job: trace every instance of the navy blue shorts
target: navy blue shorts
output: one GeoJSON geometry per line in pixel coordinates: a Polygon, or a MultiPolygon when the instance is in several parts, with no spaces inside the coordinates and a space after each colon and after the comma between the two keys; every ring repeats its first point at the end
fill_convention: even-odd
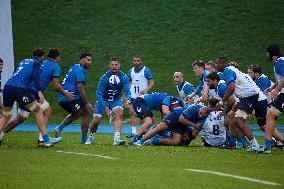
{"type": "Polygon", "coordinates": [[[85,107],[86,105],[81,98],[78,99],[70,101],[62,101],[58,102],[60,106],[68,112],[72,114],[76,114],[77,113],[85,107]]]}
{"type": "Polygon", "coordinates": [[[179,120],[179,116],[174,112],[171,112],[161,121],[167,124],[168,128],[168,129],[172,130],[171,129],[178,127],[176,128],[183,127],[188,127],[182,124],[177,120],[179,120]]]}
{"type": "Polygon", "coordinates": [[[149,108],[146,102],[143,98],[139,97],[135,99],[134,99],[132,103],[133,105],[133,107],[138,118],[140,118],[142,120],[147,117],[153,117],[153,114],[149,108]]]}
{"type": "Polygon", "coordinates": [[[29,104],[35,101],[36,101],[35,97],[33,96],[31,91],[27,89],[20,88],[15,86],[5,85],[3,91],[3,106],[6,107],[13,107],[15,101],[18,102],[19,106],[24,107],[29,104]]]}
{"type": "Polygon", "coordinates": [[[238,99],[241,101],[238,104],[238,109],[242,110],[249,114],[251,114],[253,110],[255,110],[255,114],[257,118],[265,118],[266,116],[268,104],[267,100],[258,101],[259,95],[254,95],[254,96],[242,98],[238,99]]]}
{"type": "Polygon", "coordinates": [[[271,104],[271,106],[275,107],[277,109],[281,112],[284,112],[284,93],[280,93],[276,99],[277,100],[274,100],[271,104]]]}
{"type": "MultiPolygon", "coordinates": [[[[39,97],[38,92],[32,91],[31,92],[32,94],[39,103],[39,97]]],[[[27,112],[32,112],[24,106],[20,104],[19,105],[18,107],[23,110],[27,112]]]]}

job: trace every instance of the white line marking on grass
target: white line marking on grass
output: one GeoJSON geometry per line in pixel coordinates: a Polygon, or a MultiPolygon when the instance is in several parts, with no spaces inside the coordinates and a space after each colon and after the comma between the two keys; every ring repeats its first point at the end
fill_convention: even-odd
{"type": "Polygon", "coordinates": [[[184,170],[196,172],[205,173],[213,174],[215,175],[227,177],[231,177],[236,179],[245,180],[247,181],[259,183],[268,185],[272,185],[276,186],[277,185],[281,185],[281,184],[268,181],[260,180],[252,178],[241,176],[228,174],[220,172],[209,171],[205,170],[191,169],[184,169],[184,170]]]}
{"type": "Polygon", "coordinates": [[[87,156],[100,157],[101,158],[115,160],[113,159],[117,159],[119,158],[109,157],[111,156],[106,156],[94,154],[80,153],[75,152],[61,151],[55,151],[59,153],[73,154],[87,156]]]}

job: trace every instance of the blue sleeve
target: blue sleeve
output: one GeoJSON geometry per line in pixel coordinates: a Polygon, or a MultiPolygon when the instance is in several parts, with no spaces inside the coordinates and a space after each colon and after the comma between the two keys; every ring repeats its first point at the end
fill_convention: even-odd
{"type": "Polygon", "coordinates": [[[106,86],[107,82],[106,84],[106,79],[102,76],[99,82],[97,87],[96,98],[99,104],[100,105],[104,107],[106,107],[107,104],[106,103],[103,99],[103,94],[105,90],[106,86]]]}
{"type": "Polygon", "coordinates": [[[262,90],[260,91],[263,91],[271,86],[271,80],[269,78],[265,77],[263,78],[262,78],[259,84],[258,83],[258,87],[262,90]]]}
{"type": "Polygon", "coordinates": [[[171,96],[166,96],[162,102],[162,105],[166,105],[166,106],[170,107],[171,101],[171,96]]]}
{"type": "Polygon", "coordinates": [[[220,80],[224,80],[224,77],[222,72],[217,72],[218,76],[219,76],[220,80]]]}
{"type": "Polygon", "coordinates": [[[236,73],[234,72],[230,69],[225,69],[223,73],[223,75],[226,85],[227,85],[231,82],[233,81],[234,83],[236,79],[236,73]]]}
{"type": "Polygon", "coordinates": [[[284,60],[282,59],[278,59],[276,63],[275,64],[275,72],[280,75],[284,77],[284,60]]]}
{"type": "Polygon", "coordinates": [[[197,87],[195,91],[194,91],[196,95],[200,94],[201,90],[202,91],[204,84],[204,82],[202,78],[198,87],[197,87]]]}
{"type": "Polygon", "coordinates": [[[53,72],[53,78],[59,78],[61,74],[61,69],[59,65],[57,64],[55,64],[53,72]]]}
{"type": "Polygon", "coordinates": [[[131,98],[130,87],[129,83],[128,78],[125,74],[123,81],[124,80],[123,86],[126,99],[130,100],[131,98]]]}
{"type": "Polygon", "coordinates": [[[194,106],[190,106],[185,110],[183,111],[182,115],[188,119],[190,119],[194,114],[194,108],[195,110],[194,106]]]}
{"type": "Polygon", "coordinates": [[[38,91],[42,90],[40,88],[40,72],[41,62],[39,61],[34,61],[33,63],[32,78],[33,82],[34,80],[36,90],[38,91]]]}
{"type": "Polygon", "coordinates": [[[77,77],[76,80],[77,83],[81,83],[85,84],[86,80],[85,79],[85,75],[83,70],[81,69],[79,69],[76,76],[77,77]]]}
{"type": "Polygon", "coordinates": [[[128,80],[131,81],[132,81],[131,74],[132,69],[131,68],[128,72],[128,80]]]}
{"type": "Polygon", "coordinates": [[[151,71],[147,68],[145,68],[144,73],[146,79],[149,80],[154,79],[154,77],[151,71]]]}
{"type": "Polygon", "coordinates": [[[195,89],[194,89],[193,85],[189,84],[187,84],[183,87],[185,88],[183,89],[185,94],[188,95],[192,94],[193,93],[195,89]]]}
{"type": "Polygon", "coordinates": [[[224,97],[227,89],[227,87],[225,83],[221,84],[218,86],[218,94],[222,99],[224,97]]]}

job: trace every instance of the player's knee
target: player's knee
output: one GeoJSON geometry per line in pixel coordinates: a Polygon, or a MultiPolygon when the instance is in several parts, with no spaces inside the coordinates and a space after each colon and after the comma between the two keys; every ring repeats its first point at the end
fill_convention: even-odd
{"type": "Polygon", "coordinates": [[[23,110],[19,108],[18,109],[18,114],[17,119],[21,120],[25,120],[24,121],[29,117],[30,113],[30,112],[23,110]]]}
{"type": "Polygon", "coordinates": [[[35,113],[40,112],[38,111],[42,111],[42,110],[39,103],[36,101],[32,102],[32,103],[27,105],[26,108],[31,111],[35,113]]]}
{"type": "Polygon", "coordinates": [[[12,107],[11,109],[9,108],[10,109],[6,108],[6,110],[4,107],[3,114],[6,118],[7,117],[12,116],[13,111],[12,107]]]}
{"type": "Polygon", "coordinates": [[[272,118],[277,118],[275,117],[279,116],[279,115],[281,112],[276,108],[272,106],[272,107],[268,109],[267,116],[267,117],[272,118]]]}
{"type": "MultiPolygon", "coordinates": [[[[48,102],[46,101],[45,101],[41,104],[40,105],[41,109],[44,111],[48,111],[48,109],[50,109],[50,106],[48,102]]],[[[51,111],[52,110],[50,110],[50,111],[51,111]]]]}
{"type": "Polygon", "coordinates": [[[248,116],[248,115],[245,111],[238,109],[235,114],[235,117],[238,118],[243,118],[245,120],[248,116]]]}

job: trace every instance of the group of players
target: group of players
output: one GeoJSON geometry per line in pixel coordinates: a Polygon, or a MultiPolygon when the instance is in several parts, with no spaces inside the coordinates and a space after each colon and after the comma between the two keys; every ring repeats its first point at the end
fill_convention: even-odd
{"type": "Polygon", "coordinates": [[[80,57],[79,63],[72,66],[60,84],[59,79],[61,72],[59,64],[60,52],[56,49],[50,49],[47,55],[48,59],[43,61],[44,51],[40,48],[33,50],[33,57],[20,62],[12,76],[6,83],[3,90],[3,116],[0,120],[0,141],[8,132],[27,119],[29,112],[34,112],[40,133],[37,146],[48,147],[61,141],[61,136],[65,127],[81,116],[82,144],[94,144],[95,136],[102,117],[105,113],[112,120],[115,129],[113,145],[122,145],[127,142],[120,138],[123,120],[123,108],[128,109],[130,114],[130,122],[132,130],[128,137],[131,138],[129,144],[140,146],[145,145],[188,145],[203,129],[204,146],[209,147],[236,148],[245,148],[249,151],[264,153],[271,153],[273,139],[277,141],[279,146],[283,147],[284,138],[275,127],[275,121],[279,114],[284,111],[284,57],[281,57],[279,45],[272,44],[267,47],[267,56],[274,64],[275,83],[262,73],[261,68],[256,65],[249,66],[247,74],[240,71],[237,64],[229,61],[226,57],[218,57],[215,62],[205,63],[201,60],[195,61],[192,65],[194,72],[200,79],[200,84],[196,87],[184,80],[182,72],[174,72],[173,77],[179,97],[172,96],[165,93],[156,92],[148,93],[154,87],[154,78],[152,73],[147,67],[143,66],[141,58],[137,55],[133,60],[133,68],[129,70],[127,75],[120,71],[120,61],[114,56],[109,62],[109,70],[100,77],[96,92],[96,101],[93,107],[89,101],[85,89],[87,71],[90,67],[92,62],[92,55],[84,52],[80,57]],[[70,114],[54,129],[55,138],[49,137],[46,129],[51,110],[49,104],[45,99],[43,93],[51,81],[57,93],[57,100],[60,106],[70,114]],[[259,126],[265,133],[265,142],[264,147],[260,146],[254,136],[251,129],[245,122],[248,116],[255,117],[259,126]],[[18,114],[15,118],[11,118],[13,105],[15,101],[19,102],[18,114]],[[155,120],[153,114],[154,110],[161,113],[161,122],[155,120]],[[140,128],[136,131],[137,117],[140,118],[140,128]],[[93,113],[93,119],[89,125],[89,119],[93,113]],[[89,127],[91,132],[88,137],[89,127]],[[208,102],[208,106],[203,105],[208,102]]]}

